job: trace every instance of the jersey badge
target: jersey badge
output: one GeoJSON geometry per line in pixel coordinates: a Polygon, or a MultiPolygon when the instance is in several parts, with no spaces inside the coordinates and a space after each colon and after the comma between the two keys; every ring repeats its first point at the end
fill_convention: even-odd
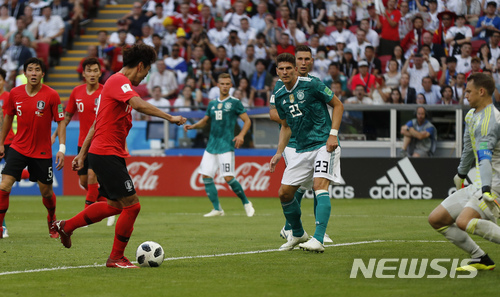
{"type": "Polygon", "coordinates": [[[37,109],[42,110],[45,108],[45,102],[43,101],[38,101],[37,104],[37,109]]]}
{"type": "Polygon", "coordinates": [[[273,94],[270,99],[270,103],[273,104],[275,103],[275,95],[273,94]]]}
{"type": "Polygon", "coordinates": [[[297,99],[300,100],[304,99],[304,92],[303,90],[299,90],[297,93],[297,99]]]}
{"type": "Polygon", "coordinates": [[[217,105],[217,109],[221,109],[223,105],[224,104],[220,103],[217,105]]]}
{"type": "Polygon", "coordinates": [[[63,105],[61,104],[59,104],[58,107],[58,113],[63,113],[64,111],[63,105]]]}
{"type": "Polygon", "coordinates": [[[226,102],[224,105],[225,110],[230,110],[232,106],[232,103],[230,102],[226,102]]]}
{"type": "Polygon", "coordinates": [[[125,93],[130,92],[128,91],[132,91],[132,90],[129,84],[125,84],[121,86],[122,91],[125,93]]]}
{"type": "Polygon", "coordinates": [[[295,99],[293,94],[290,94],[289,97],[290,103],[294,103],[295,99]]]}
{"type": "Polygon", "coordinates": [[[324,92],[329,96],[331,96],[333,94],[331,90],[331,89],[326,86],[325,87],[324,92]]]}
{"type": "Polygon", "coordinates": [[[96,98],[95,99],[95,103],[94,101],[95,106],[97,106],[99,101],[99,97],[98,97],[96,98]]]}

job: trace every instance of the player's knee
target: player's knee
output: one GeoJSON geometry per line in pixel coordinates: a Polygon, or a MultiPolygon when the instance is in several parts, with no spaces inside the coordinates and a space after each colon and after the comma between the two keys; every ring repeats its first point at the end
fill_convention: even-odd
{"type": "Polygon", "coordinates": [[[227,183],[228,183],[234,179],[234,177],[232,176],[224,176],[224,178],[226,182],[227,183]]]}
{"type": "Polygon", "coordinates": [[[291,192],[287,190],[282,187],[281,187],[279,191],[279,197],[281,202],[287,202],[291,201],[294,197],[294,193],[289,193],[291,192]]]}
{"type": "Polygon", "coordinates": [[[463,217],[459,217],[456,222],[457,226],[462,230],[466,231],[468,223],[470,222],[470,219],[468,218],[463,217]]]}
{"type": "Polygon", "coordinates": [[[445,214],[440,211],[438,210],[440,209],[436,209],[429,215],[428,220],[429,224],[436,230],[446,226],[453,224],[453,219],[452,221],[451,217],[445,216],[445,214]]]}

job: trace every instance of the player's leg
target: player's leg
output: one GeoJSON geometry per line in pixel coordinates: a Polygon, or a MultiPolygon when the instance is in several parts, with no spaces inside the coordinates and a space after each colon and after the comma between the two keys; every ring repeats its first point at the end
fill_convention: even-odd
{"type": "Polygon", "coordinates": [[[412,138],[409,136],[404,136],[403,139],[403,141],[401,149],[401,153],[403,156],[407,156],[408,154],[408,148],[411,142],[412,138]]]}
{"type": "Polygon", "coordinates": [[[217,190],[213,179],[217,170],[218,166],[218,161],[217,155],[211,154],[205,151],[200,165],[199,173],[202,175],[206,193],[213,206],[213,210],[203,216],[207,217],[218,216],[223,216],[224,212],[220,205],[217,190]]]}
{"type": "MultiPolygon", "coordinates": [[[[92,196],[93,197],[97,197],[96,201],[101,202],[106,202],[107,204],[107,199],[99,193],[99,185],[96,174],[95,173],[90,167],[87,172],[88,172],[87,177],[88,175],[88,186],[89,188],[87,194],[87,198],[91,191],[93,191],[92,196]]],[[[113,225],[115,221],[116,220],[115,215],[112,215],[107,218],[107,226],[113,226],[113,225]]]]}
{"type": "MultiPolygon", "coordinates": [[[[5,221],[5,216],[9,206],[10,193],[12,186],[16,180],[13,176],[2,174],[2,180],[0,184],[0,220],[5,221]]],[[[3,231],[0,235],[0,238],[3,238],[3,231]]]]}
{"type": "MultiPolygon", "coordinates": [[[[295,166],[297,161],[301,159],[297,156],[296,149],[287,146],[283,152],[282,156],[284,160],[287,167],[290,166],[295,166]]],[[[292,230],[291,226],[288,221],[285,221],[285,225],[284,226],[280,232],[280,235],[283,239],[288,240],[289,236],[293,235],[292,234],[292,230]]],[[[295,193],[295,198],[299,204],[300,205],[304,194],[306,190],[304,187],[300,187],[295,193]]]]}
{"type": "Polygon", "coordinates": [[[252,217],[254,215],[255,211],[251,202],[247,198],[241,185],[235,177],[235,163],[234,152],[227,152],[222,154],[218,155],[219,169],[220,167],[221,174],[229,185],[233,191],[241,200],[245,210],[248,217],[252,217]]]}
{"type": "Polygon", "coordinates": [[[5,221],[5,220],[4,218],[2,225],[2,232],[1,232],[2,234],[0,235],[0,239],[2,238],[6,238],[9,237],[8,232],[5,221]]]}

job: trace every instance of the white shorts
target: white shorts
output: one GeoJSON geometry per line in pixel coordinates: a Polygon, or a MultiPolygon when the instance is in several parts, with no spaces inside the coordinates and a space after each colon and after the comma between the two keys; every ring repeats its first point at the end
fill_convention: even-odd
{"type": "Polygon", "coordinates": [[[482,196],[482,191],[471,185],[465,188],[459,190],[454,193],[444,200],[441,204],[448,212],[453,219],[456,220],[461,212],[466,207],[472,208],[480,214],[482,219],[490,220],[496,223],[496,219],[493,215],[491,211],[488,207],[483,200],[479,200],[482,196]]]}
{"type": "Polygon", "coordinates": [[[325,178],[336,184],[340,183],[341,179],[340,168],[340,160],[341,150],[340,146],[333,152],[329,153],[326,149],[326,145],[325,145],[313,151],[301,153],[288,154],[287,152],[288,163],[283,175],[281,184],[295,186],[306,185],[311,182],[315,178],[325,178]]]}
{"type": "MultiPolygon", "coordinates": [[[[287,167],[292,166],[292,167],[297,165],[296,163],[300,161],[300,158],[299,153],[297,153],[295,148],[286,147],[282,155],[283,155],[284,160],[287,167]]],[[[313,178],[311,175],[311,178],[305,181],[301,184],[301,188],[305,190],[311,190],[313,186],[313,178]]]]}
{"type": "Polygon", "coordinates": [[[220,172],[222,176],[235,176],[235,159],[234,152],[230,151],[222,154],[212,154],[205,151],[203,155],[201,163],[198,172],[203,175],[209,176],[214,179],[216,171],[220,168],[220,172]]]}

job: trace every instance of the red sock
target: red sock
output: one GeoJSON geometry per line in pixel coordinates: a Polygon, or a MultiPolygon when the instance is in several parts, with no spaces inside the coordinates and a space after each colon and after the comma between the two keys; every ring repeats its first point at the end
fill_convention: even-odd
{"type": "Polygon", "coordinates": [[[135,222],[136,218],[140,211],[141,206],[139,202],[135,204],[127,207],[124,207],[117,221],[115,229],[115,236],[113,246],[111,253],[110,258],[115,260],[120,258],[124,256],[124,251],[127,245],[133,230],[133,226],[135,222]]]}
{"type": "Polygon", "coordinates": [[[21,176],[21,179],[29,179],[30,175],[27,169],[23,169],[21,176]]]}
{"type": "Polygon", "coordinates": [[[85,204],[85,208],[94,203],[95,203],[97,198],[99,194],[99,189],[98,191],[99,185],[98,183],[95,184],[88,184],[87,188],[87,192],[85,204]]]}
{"type": "Polygon", "coordinates": [[[77,228],[98,222],[105,218],[113,215],[120,214],[122,210],[111,206],[106,203],[102,202],[97,202],[90,205],[72,218],[66,221],[64,230],[67,232],[71,232],[77,228]]]}
{"type": "Polygon", "coordinates": [[[47,198],[43,197],[43,203],[46,208],[47,208],[48,214],[47,219],[48,221],[52,221],[55,220],[56,201],[56,197],[54,192],[51,198],[47,198]]]}
{"type": "Polygon", "coordinates": [[[7,191],[0,190],[0,221],[3,222],[5,216],[9,206],[9,198],[10,192],[5,192],[7,191]]]}
{"type": "Polygon", "coordinates": [[[97,199],[98,202],[106,202],[107,200],[107,198],[103,196],[99,196],[97,199]]]}

